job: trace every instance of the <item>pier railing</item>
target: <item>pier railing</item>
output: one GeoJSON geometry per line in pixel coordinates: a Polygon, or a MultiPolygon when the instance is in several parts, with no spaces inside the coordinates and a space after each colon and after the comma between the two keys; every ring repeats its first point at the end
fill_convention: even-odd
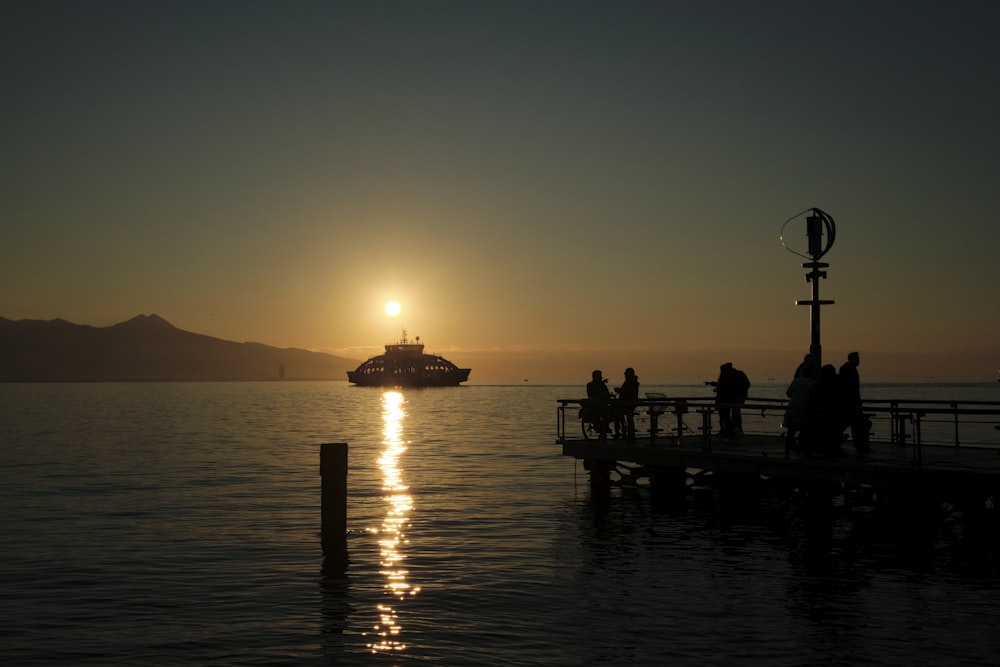
{"type": "MultiPolygon", "coordinates": [[[[919,463],[921,446],[943,446],[989,448],[1000,448],[1000,402],[972,401],[936,401],[870,400],[863,403],[862,410],[872,422],[872,442],[890,443],[902,447],[913,447],[915,461],[919,463]]],[[[640,442],[701,442],[703,449],[709,449],[713,441],[719,439],[718,409],[738,406],[717,404],[714,397],[666,397],[642,399],[626,403],[614,400],[595,403],[586,399],[558,399],[557,443],[587,438],[581,424],[580,409],[585,406],[601,411],[610,419],[631,409],[636,427],[636,440],[640,442]]],[[[783,423],[787,399],[752,399],[740,404],[744,436],[769,436],[777,438],[784,435],[783,423]]]]}

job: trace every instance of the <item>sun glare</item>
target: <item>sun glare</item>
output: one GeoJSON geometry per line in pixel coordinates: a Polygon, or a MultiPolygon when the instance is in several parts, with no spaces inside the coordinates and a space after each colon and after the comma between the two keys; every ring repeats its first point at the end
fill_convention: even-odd
{"type": "Polygon", "coordinates": [[[401,307],[399,303],[394,300],[389,300],[385,305],[385,311],[388,316],[394,317],[398,315],[401,311],[401,307]]]}

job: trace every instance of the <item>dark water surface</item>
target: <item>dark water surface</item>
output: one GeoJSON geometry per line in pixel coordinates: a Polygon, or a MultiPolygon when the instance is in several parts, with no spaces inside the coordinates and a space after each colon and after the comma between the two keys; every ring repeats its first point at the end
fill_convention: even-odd
{"type": "MultiPolygon", "coordinates": [[[[928,540],[911,540],[864,517],[836,512],[818,519],[790,503],[743,507],[734,514],[697,499],[669,512],[654,508],[646,491],[616,491],[608,503],[591,502],[585,472],[555,444],[556,399],[579,397],[580,387],[478,386],[396,392],[326,383],[261,383],[0,384],[0,654],[5,664],[158,665],[591,665],[875,665],[1000,665],[1000,569],[993,549],[976,546],[945,516],[928,540]],[[348,569],[325,568],[320,541],[319,443],[349,442],[348,569]]],[[[880,389],[895,396],[998,400],[993,385],[899,385],[880,389]]],[[[703,395],[703,387],[666,387],[667,394],[703,395]]],[[[756,389],[758,395],[779,394],[783,387],[756,389]]]]}

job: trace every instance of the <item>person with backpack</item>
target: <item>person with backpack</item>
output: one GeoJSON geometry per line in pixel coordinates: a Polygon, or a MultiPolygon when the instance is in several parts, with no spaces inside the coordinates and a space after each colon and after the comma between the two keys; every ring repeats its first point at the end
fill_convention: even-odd
{"type": "Polygon", "coordinates": [[[716,403],[720,421],[720,437],[727,439],[739,439],[743,434],[741,412],[740,406],[746,401],[751,384],[746,374],[741,370],[734,368],[732,362],[726,362],[720,368],[720,374],[716,384],[716,403]]]}

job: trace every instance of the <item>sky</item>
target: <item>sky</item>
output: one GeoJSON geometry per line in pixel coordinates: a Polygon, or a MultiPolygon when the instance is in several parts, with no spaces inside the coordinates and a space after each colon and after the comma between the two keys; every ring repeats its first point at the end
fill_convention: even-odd
{"type": "Polygon", "coordinates": [[[316,350],[362,360],[406,334],[472,371],[471,382],[586,382],[595,367],[614,379],[631,365],[644,383],[712,380],[729,360],[756,381],[788,379],[811,343],[805,260],[805,211],[818,207],[836,221],[820,296],[822,359],[839,366],[851,350],[860,350],[862,380],[952,379],[994,381],[1000,368],[1000,299],[998,283],[1000,152],[1000,2],[892,1],[660,2],[372,0],[345,2],[4,0],[0,8],[0,316],[106,326],[153,312],[182,329],[226,339],[316,350]],[[383,310],[390,298],[402,304],[398,317],[383,310]]]}

